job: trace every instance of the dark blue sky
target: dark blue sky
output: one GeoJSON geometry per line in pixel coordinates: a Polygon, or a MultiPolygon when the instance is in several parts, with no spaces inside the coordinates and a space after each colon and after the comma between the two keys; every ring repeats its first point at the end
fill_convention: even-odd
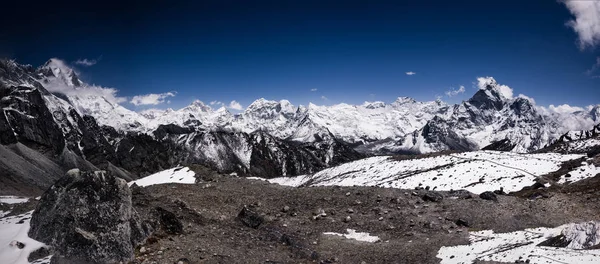
{"type": "Polygon", "coordinates": [[[581,51],[578,45],[578,35],[565,24],[572,16],[564,4],[549,0],[469,1],[220,1],[145,1],[115,4],[78,2],[57,4],[50,0],[34,5],[8,6],[11,15],[1,17],[0,42],[0,55],[38,66],[53,56],[71,63],[82,58],[99,59],[97,64],[89,67],[77,66],[86,82],[117,88],[120,96],[177,91],[170,105],[163,104],[157,107],[180,107],[194,100],[229,102],[236,99],[245,106],[257,98],[287,99],[297,104],[361,103],[366,100],[392,101],[399,96],[409,96],[421,100],[433,100],[438,96],[449,102],[458,102],[471,96],[475,91],[473,84],[479,76],[493,76],[498,82],[512,87],[517,95],[521,93],[535,98],[539,105],[557,104],[586,105],[600,103],[600,78],[591,78],[600,72],[586,74],[600,55],[600,49],[592,47],[581,51]],[[462,85],[466,87],[466,93],[450,98],[444,92],[462,85]],[[409,71],[417,73],[411,76],[405,75],[409,71]]]}

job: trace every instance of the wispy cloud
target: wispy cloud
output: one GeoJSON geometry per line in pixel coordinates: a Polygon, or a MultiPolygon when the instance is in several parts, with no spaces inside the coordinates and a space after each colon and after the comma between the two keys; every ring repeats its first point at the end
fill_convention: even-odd
{"type": "Polygon", "coordinates": [[[176,93],[174,92],[166,92],[168,93],[154,94],[138,95],[133,97],[129,103],[133,104],[137,106],[142,105],[156,105],[164,103],[166,98],[170,97],[174,97],[176,93]]]}
{"type": "Polygon", "coordinates": [[[313,88],[309,91],[314,92],[318,90],[319,89],[315,88],[313,88]]]}
{"type": "Polygon", "coordinates": [[[325,101],[326,101],[330,100],[325,96],[321,96],[320,98],[325,101]]]}
{"type": "Polygon", "coordinates": [[[89,59],[86,58],[82,59],[78,59],[77,61],[73,62],[77,65],[88,67],[97,64],[98,61],[94,59],[89,59]]]}
{"type": "Polygon", "coordinates": [[[572,28],[578,35],[579,46],[582,50],[588,47],[592,48],[600,44],[600,1],[592,1],[560,0],[569,10],[575,18],[567,22],[566,25],[572,28]]]}
{"type": "Polygon", "coordinates": [[[210,105],[224,105],[224,103],[220,101],[214,100],[216,101],[212,101],[211,100],[210,105]]]}
{"type": "Polygon", "coordinates": [[[416,75],[416,72],[409,71],[405,73],[405,74],[409,76],[416,75]]]}
{"type": "Polygon", "coordinates": [[[230,102],[229,107],[231,109],[240,111],[244,109],[243,108],[242,105],[238,102],[234,100],[230,102]]]}
{"type": "Polygon", "coordinates": [[[465,87],[461,85],[459,88],[460,89],[449,88],[451,89],[444,93],[449,97],[452,97],[465,92],[465,87]]]}
{"type": "Polygon", "coordinates": [[[588,70],[584,73],[592,78],[596,78],[600,77],[600,76],[596,76],[594,75],[599,69],[600,71],[600,57],[597,57],[596,60],[595,64],[588,70]]]}

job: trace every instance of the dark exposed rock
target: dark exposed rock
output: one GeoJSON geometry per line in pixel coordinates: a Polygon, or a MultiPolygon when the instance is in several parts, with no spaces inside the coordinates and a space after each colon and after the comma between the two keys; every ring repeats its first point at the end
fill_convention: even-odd
{"type": "Polygon", "coordinates": [[[32,216],[29,236],[53,247],[53,263],[110,263],[130,260],[133,256],[133,248],[149,234],[148,229],[143,227],[136,212],[132,206],[131,197],[131,192],[124,180],[101,171],[91,172],[81,172],[77,170],[71,170],[42,195],[41,199],[32,216]]]}
{"type": "Polygon", "coordinates": [[[161,207],[155,207],[157,214],[158,212],[158,217],[160,224],[161,228],[168,234],[179,234],[183,233],[183,225],[180,220],[179,220],[175,214],[161,207]]]}
{"type": "Polygon", "coordinates": [[[439,202],[443,200],[443,196],[440,194],[436,192],[426,192],[422,197],[423,200],[426,201],[435,202],[439,202]]]}
{"type": "Polygon", "coordinates": [[[563,234],[556,236],[544,241],[537,245],[540,246],[555,247],[559,247],[563,248],[569,245],[571,241],[567,239],[563,234]]]}
{"type": "Polygon", "coordinates": [[[34,251],[29,254],[28,259],[29,262],[33,262],[36,260],[49,256],[51,253],[49,248],[45,247],[42,247],[34,251]]]}
{"type": "Polygon", "coordinates": [[[257,212],[253,210],[246,206],[244,206],[237,216],[237,220],[238,219],[245,225],[252,228],[257,228],[265,221],[263,217],[257,212]]]}
{"type": "Polygon", "coordinates": [[[482,193],[478,196],[482,199],[486,200],[497,201],[497,197],[495,193],[490,191],[487,191],[482,193]]]}
{"type": "Polygon", "coordinates": [[[496,141],[482,148],[482,150],[486,150],[503,151],[510,151],[515,148],[516,145],[511,143],[512,142],[508,139],[504,139],[502,140],[496,141]]]}
{"type": "Polygon", "coordinates": [[[469,227],[470,225],[468,221],[463,219],[457,219],[455,222],[456,225],[460,227],[469,227]]]}

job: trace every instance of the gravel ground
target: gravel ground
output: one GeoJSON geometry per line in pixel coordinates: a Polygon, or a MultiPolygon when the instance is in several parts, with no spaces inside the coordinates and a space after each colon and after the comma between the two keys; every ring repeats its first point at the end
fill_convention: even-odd
{"type": "Polygon", "coordinates": [[[431,192],[423,190],[406,190],[372,187],[324,187],[294,188],[277,185],[258,180],[213,175],[206,181],[188,185],[174,184],[155,185],[143,188],[134,193],[134,204],[142,216],[149,214],[156,207],[161,207],[174,213],[183,225],[183,233],[174,235],[159,232],[136,250],[136,263],[440,263],[436,255],[440,247],[468,243],[468,231],[492,229],[498,232],[508,232],[533,227],[552,227],[567,223],[600,219],[600,195],[596,188],[564,189],[555,189],[533,199],[516,196],[499,195],[497,201],[484,200],[473,194],[462,192],[431,192]],[[370,243],[322,234],[326,232],[346,233],[347,228],[379,237],[380,242],[370,243]],[[265,219],[257,228],[248,227],[237,216],[245,206],[265,219]],[[426,194],[434,198],[426,201],[422,198],[426,194]]]}

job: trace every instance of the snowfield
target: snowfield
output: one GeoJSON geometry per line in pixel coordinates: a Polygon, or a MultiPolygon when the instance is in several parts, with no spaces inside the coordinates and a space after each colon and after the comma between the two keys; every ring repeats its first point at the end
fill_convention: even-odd
{"type": "Polygon", "coordinates": [[[581,250],[585,248],[597,244],[599,240],[598,221],[578,224],[569,224],[553,228],[536,228],[508,233],[495,233],[490,230],[470,232],[470,244],[450,247],[442,247],[438,252],[437,257],[441,259],[442,264],[474,263],[476,261],[493,261],[513,263],[518,260],[525,261],[529,259],[529,263],[546,263],[550,264],[579,263],[600,263],[600,250],[581,250]],[[564,248],[537,246],[542,242],[562,234],[572,242],[564,248]]]}
{"type": "Polygon", "coordinates": [[[405,160],[395,160],[389,156],[372,157],[344,164],[320,171],[312,175],[307,175],[269,179],[269,182],[292,186],[375,186],[408,189],[413,189],[417,187],[430,188],[436,190],[455,190],[464,189],[477,194],[502,188],[507,192],[520,190],[524,187],[532,185],[538,176],[558,170],[562,162],[583,157],[584,155],[573,154],[567,155],[553,153],[533,154],[519,154],[510,152],[476,151],[425,158],[405,160]]]}
{"type": "Polygon", "coordinates": [[[189,184],[195,184],[195,173],[187,167],[176,167],[174,168],[168,169],[148,176],[134,181],[129,182],[128,185],[131,186],[135,183],[139,186],[143,187],[158,184],[174,183],[189,184]]]}
{"type": "MultiPolygon", "coordinates": [[[[30,228],[30,221],[33,210],[24,214],[8,217],[0,218],[0,263],[7,264],[27,264],[29,254],[42,247],[46,245],[45,244],[29,238],[27,234],[30,228]],[[17,241],[26,245],[20,249],[17,245],[17,241]]],[[[36,261],[32,263],[49,263],[50,256],[40,260],[36,261]]]]}

